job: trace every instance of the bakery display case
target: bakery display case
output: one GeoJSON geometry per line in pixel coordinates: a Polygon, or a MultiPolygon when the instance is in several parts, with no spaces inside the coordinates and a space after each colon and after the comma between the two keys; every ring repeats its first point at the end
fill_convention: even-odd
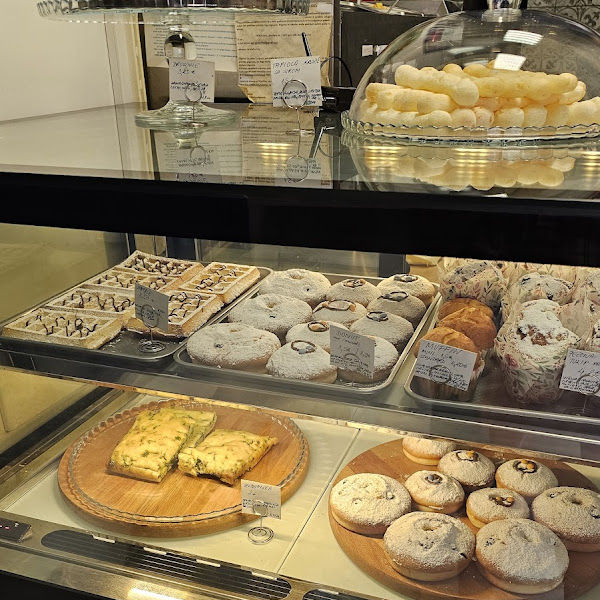
{"type": "Polygon", "coordinates": [[[236,117],[227,127],[166,131],[123,129],[140,107],[119,107],[13,123],[7,131],[0,182],[5,197],[60,197],[55,203],[9,203],[3,218],[2,309],[0,415],[6,438],[0,456],[0,567],[2,582],[16,593],[108,598],[387,599],[424,598],[596,598],[600,592],[597,531],[600,477],[599,403],[593,369],[568,389],[560,388],[568,350],[593,351],[597,344],[598,190],[597,149],[594,140],[497,148],[412,144],[344,131],[338,115],[305,112],[299,116],[315,135],[298,137],[295,110],[231,104],[236,117]],[[117,136],[121,159],[91,153],[99,129],[117,136]],[[135,295],[136,283],[166,299],[166,324],[135,295]],[[355,332],[368,347],[340,360],[339,349],[355,332]],[[274,488],[281,499],[246,500],[241,489],[274,488]],[[583,527],[583,536],[556,521],[558,504],[583,527]],[[444,375],[448,356],[474,361],[449,379],[444,375]],[[507,538],[523,563],[498,555],[507,538]],[[433,369],[425,368],[428,350],[437,346],[450,355],[436,355],[433,369]],[[406,564],[406,554],[427,557],[426,564],[406,564]],[[82,201],[111,210],[81,210],[82,201]],[[148,340],[164,346],[149,353],[148,340]]]}

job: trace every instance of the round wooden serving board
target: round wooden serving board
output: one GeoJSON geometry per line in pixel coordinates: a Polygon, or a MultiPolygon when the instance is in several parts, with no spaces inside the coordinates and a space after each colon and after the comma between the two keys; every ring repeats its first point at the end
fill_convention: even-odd
{"type": "Polygon", "coordinates": [[[58,483],[64,498],[81,517],[94,524],[118,532],[140,536],[167,537],[181,537],[210,533],[239,526],[258,517],[241,513],[241,492],[239,479],[233,487],[208,476],[195,477],[185,474],[174,467],[160,483],[147,482],[111,473],[107,469],[109,458],[116,445],[133,424],[137,416],[142,410],[172,407],[210,411],[217,414],[216,428],[242,430],[256,434],[278,437],[278,443],[272,447],[255,467],[243,475],[243,479],[281,486],[282,503],[288,499],[299,487],[307,473],[309,462],[308,442],[302,432],[290,419],[265,410],[235,408],[189,400],[173,400],[146,404],[118,414],[100,424],[72,444],[63,455],[58,470],[58,483]]]}
{"type": "MultiPolygon", "coordinates": [[[[569,552],[570,562],[563,584],[551,592],[538,595],[520,595],[506,592],[490,584],[479,572],[474,561],[459,575],[443,582],[422,582],[404,577],[391,567],[384,549],[383,536],[368,536],[355,533],[344,528],[334,519],[329,508],[329,519],[333,533],[342,549],[353,562],[369,575],[387,587],[419,600],[572,600],[600,583],[600,552],[590,553],[569,552]]],[[[378,473],[392,477],[403,483],[412,473],[422,470],[435,470],[435,467],[421,465],[408,460],[402,450],[402,440],[395,440],[370,449],[357,457],[345,466],[333,484],[348,476],[360,473],[378,473]]],[[[550,467],[558,478],[559,484],[597,490],[591,481],[565,463],[532,457],[550,467]]],[[[521,456],[507,450],[466,443],[463,447],[476,449],[490,458],[498,465],[507,460],[521,456]]],[[[475,533],[479,530],[471,524],[463,508],[461,512],[454,515],[467,524],[475,533]]]]}

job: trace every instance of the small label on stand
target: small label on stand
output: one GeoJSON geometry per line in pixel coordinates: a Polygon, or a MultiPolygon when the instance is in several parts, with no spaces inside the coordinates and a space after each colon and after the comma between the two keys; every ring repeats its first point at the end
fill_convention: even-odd
{"type": "MultiPolygon", "coordinates": [[[[299,99],[298,106],[322,106],[323,100],[321,86],[321,58],[316,56],[303,57],[271,60],[271,74],[273,101],[273,107],[281,107],[286,105],[283,100],[283,88],[289,81],[298,81],[304,85],[298,89],[298,94],[303,97],[299,99]]],[[[294,99],[287,97],[287,105],[295,105],[294,99]]],[[[285,93],[294,93],[290,91],[285,93]]]]}
{"type": "Polygon", "coordinates": [[[170,90],[170,100],[178,102],[214,102],[215,76],[215,63],[207,61],[170,59],[169,64],[170,90]]]}
{"type": "Polygon", "coordinates": [[[565,364],[559,386],[561,389],[573,391],[588,395],[600,396],[600,353],[597,352],[569,349],[567,355],[565,364]]]}
{"type": "Polygon", "coordinates": [[[169,321],[168,320],[168,296],[145,286],[136,283],[135,288],[135,312],[136,318],[140,319],[146,326],[152,329],[157,328],[168,332],[169,321]]]}
{"type": "Polygon", "coordinates": [[[281,519],[281,488],[277,486],[241,479],[242,509],[242,514],[260,514],[261,516],[281,519]],[[260,506],[261,510],[257,510],[257,506],[260,506]]]}
{"type": "Polygon", "coordinates": [[[415,375],[439,383],[443,383],[464,391],[468,389],[477,357],[476,353],[450,346],[427,340],[421,340],[415,368],[415,375]]]}
{"type": "Polygon", "coordinates": [[[343,369],[359,373],[368,377],[372,378],[374,373],[375,340],[369,337],[362,335],[331,325],[330,328],[330,364],[343,369]]]}

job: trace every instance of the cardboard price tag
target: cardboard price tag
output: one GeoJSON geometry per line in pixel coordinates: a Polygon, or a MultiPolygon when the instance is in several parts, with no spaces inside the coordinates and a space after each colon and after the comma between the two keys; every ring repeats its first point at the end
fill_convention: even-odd
{"type": "Polygon", "coordinates": [[[330,328],[330,364],[343,369],[359,373],[368,377],[372,378],[374,373],[375,340],[369,337],[365,336],[331,325],[330,328]]]}
{"type": "Polygon", "coordinates": [[[559,386],[561,389],[579,392],[588,395],[600,396],[600,353],[589,351],[577,350],[572,348],[568,350],[564,368],[559,386]]]}
{"type": "Polygon", "coordinates": [[[170,100],[184,102],[214,102],[215,74],[215,63],[207,61],[170,59],[169,64],[170,90],[170,100]]]}
{"type": "Polygon", "coordinates": [[[145,286],[136,283],[135,288],[135,314],[148,328],[157,328],[168,332],[169,321],[168,320],[168,296],[145,286]]]}
{"type": "Polygon", "coordinates": [[[242,509],[242,514],[261,514],[262,516],[281,519],[281,488],[277,486],[241,479],[242,509]]]}
{"type": "Polygon", "coordinates": [[[284,88],[290,81],[299,82],[304,85],[287,86],[286,91],[286,101],[288,106],[322,106],[323,100],[321,86],[321,58],[316,56],[303,57],[271,60],[271,78],[272,84],[273,106],[278,107],[285,106],[283,92],[284,88]]]}
{"type": "Polygon", "coordinates": [[[475,353],[427,340],[421,340],[415,368],[415,375],[439,383],[443,383],[464,391],[468,389],[471,377],[477,357],[475,353]]]}

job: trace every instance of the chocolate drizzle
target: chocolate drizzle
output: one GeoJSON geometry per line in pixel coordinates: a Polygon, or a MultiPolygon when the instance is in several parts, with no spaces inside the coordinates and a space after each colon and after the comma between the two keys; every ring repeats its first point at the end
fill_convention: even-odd
{"type": "Polygon", "coordinates": [[[417,281],[418,277],[417,277],[413,275],[405,274],[401,274],[399,275],[395,275],[394,277],[394,281],[396,281],[404,283],[411,283],[417,281]]]}
{"type": "Polygon", "coordinates": [[[342,282],[342,283],[345,287],[352,288],[356,288],[364,286],[366,284],[366,280],[362,279],[347,279],[342,282]]]}
{"type": "Polygon", "coordinates": [[[300,355],[312,353],[316,351],[316,345],[311,342],[302,340],[296,340],[291,343],[291,349],[299,353],[300,355]],[[299,344],[303,344],[305,346],[300,346],[299,344]]]}
{"type": "Polygon", "coordinates": [[[441,484],[443,480],[441,476],[436,473],[428,473],[428,474],[424,476],[424,480],[428,483],[435,485],[441,484]]]}
{"type": "Polygon", "coordinates": [[[380,322],[388,321],[389,319],[388,314],[384,311],[371,311],[365,316],[368,318],[373,321],[380,322]]]}
{"type": "Polygon", "coordinates": [[[344,300],[334,300],[332,301],[325,301],[318,305],[314,312],[324,309],[331,309],[329,310],[344,312],[349,310],[353,312],[355,311],[355,303],[344,300]],[[343,305],[339,306],[341,302],[343,305]]]}
{"type": "Polygon", "coordinates": [[[312,321],[307,324],[308,329],[313,332],[324,332],[329,330],[329,325],[324,321],[312,321]]]}
{"type": "Polygon", "coordinates": [[[405,300],[410,295],[405,292],[397,290],[398,291],[391,291],[379,297],[382,299],[390,300],[398,302],[405,300]]]}

